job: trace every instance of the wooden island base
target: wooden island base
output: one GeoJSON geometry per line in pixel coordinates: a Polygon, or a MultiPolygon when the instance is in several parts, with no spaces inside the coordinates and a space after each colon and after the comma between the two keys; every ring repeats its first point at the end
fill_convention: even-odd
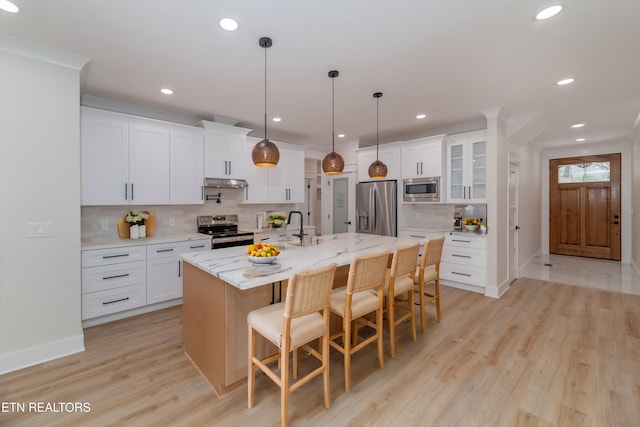
{"type": "MultiPolygon", "coordinates": [[[[246,317],[250,311],[269,305],[272,301],[272,289],[274,289],[275,302],[285,299],[286,281],[282,282],[281,293],[278,283],[261,286],[246,290],[241,290],[186,262],[183,269],[183,332],[185,353],[220,397],[245,384],[248,371],[248,331],[246,317]]],[[[349,265],[337,268],[334,286],[345,286],[349,265]]],[[[258,355],[263,356],[275,353],[277,349],[264,339],[258,355]]]]}

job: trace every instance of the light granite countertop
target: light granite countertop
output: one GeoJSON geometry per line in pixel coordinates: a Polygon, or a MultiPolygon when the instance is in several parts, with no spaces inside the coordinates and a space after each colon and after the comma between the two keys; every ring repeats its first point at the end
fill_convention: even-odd
{"type": "Polygon", "coordinates": [[[303,247],[295,246],[290,242],[282,244],[283,248],[276,261],[271,265],[257,265],[250,263],[247,257],[245,247],[224,248],[211,251],[180,254],[181,259],[201,269],[231,285],[244,290],[288,279],[295,272],[334,263],[340,266],[349,264],[355,256],[383,251],[391,254],[399,246],[405,246],[418,241],[422,244],[426,243],[427,239],[412,239],[353,233],[343,233],[331,235],[320,236],[317,243],[303,247]]]}
{"type": "Polygon", "coordinates": [[[84,243],[80,246],[82,250],[109,249],[119,247],[168,243],[204,239],[211,239],[211,236],[199,233],[191,233],[187,234],[162,236],[155,236],[137,239],[119,239],[107,242],[89,243],[84,243]]]}

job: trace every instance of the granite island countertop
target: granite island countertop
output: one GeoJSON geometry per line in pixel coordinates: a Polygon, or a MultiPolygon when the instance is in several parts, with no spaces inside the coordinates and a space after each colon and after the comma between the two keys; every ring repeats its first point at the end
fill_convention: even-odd
{"type": "Polygon", "coordinates": [[[350,264],[353,258],[360,255],[384,251],[388,253],[393,253],[396,247],[405,246],[418,241],[422,244],[426,243],[427,239],[414,239],[353,233],[344,233],[331,235],[319,236],[318,243],[303,247],[296,246],[289,242],[285,244],[276,261],[270,265],[259,265],[253,264],[248,260],[245,247],[224,248],[211,251],[190,253],[180,255],[181,259],[241,290],[245,290],[288,279],[295,272],[334,263],[340,266],[350,264]]]}

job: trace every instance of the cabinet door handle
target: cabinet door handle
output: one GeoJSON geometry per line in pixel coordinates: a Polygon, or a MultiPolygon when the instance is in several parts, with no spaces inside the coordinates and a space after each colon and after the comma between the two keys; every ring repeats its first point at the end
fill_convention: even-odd
{"type": "Polygon", "coordinates": [[[224,175],[227,175],[227,162],[225,159],[224,164],[225,169],[224,171],[224,175]]]}
{"type": "Polygon", "coordinates": [[[111,301],[101,303],[104,305],[112,304],[115,303],[129,300],[130,298],[128,297],[124,297],[126,298],[123,298],[111,301]]]}
{"type": "Polygon", "coordinates": [[[170,252],[174,250],[173,248],[167,248],[169,249],[164,249],[156,250],[157,253],[170,252]]]}
{"type": "Polygon", "coordinates": [[[426,236],[414,235],[410,235],[410,237],[419,238],[426,238],[426,236]]]}
{"type": "Polygon", "coordinates": [[[466,258],[469,259],[473,257],[466,255],[452,254],[453,258],[454,257],[466,258]]]}
{"type": "Polygon", "coordinates": [[[465,186],[463,186],[463,189],[464,193],[463,198],[466,200],[467,197],[466,194],[467,187],[465,186]]]}
{"type": "Polygon", "coordinates": [[[469,186],[469,199],[472,199],[472,195],[471,188],[473,187],[469,186]]]}
{"type": "Polygon", "coordinates": [[[128,183],[124,183],[125,195],[125,200],[128,200],[128,183]]]}
{"type": "Polygon", "coordinates": [[[232,163],[231,161],[227,162],[229,163],[229,169],[228,174],[231,175],[232,173],[232,163]]]}
{"type": "Polygon", "coordinates": [[[202,245],[190,246],[189,249],[191,249],[204,248],[205,246],[203,243],[202,245]]]}
{"type": "Polygon", "coordinates": [[[178,261],[178,277],[181,277],[181,263],[182,262],[178,261]]]}
{"type": "Polygon", "coordinates": [[[129,276],[129,273],[125,273],[127,274],[123,274],[111,276],[103,277],[102,280],[106,280],[118,278],[127,277],[129,276]]]}
{"type": "Polygon", "coordinates": [[[201,200],[204,200],[204,186],[201,186],[201,200]]]}
{"type": "Polygon", "coordinates": [[[456,242],[471,243],[471,241],[467,240],[452,239],[452,241],[456,242]]]}
{"type": "Polygon", "coordinates": [[[102,258],[105,259],[115,258],[122,257],[127,257],[131,254],[127,253],[126,254],[108,255],[103,256],[102,258]]]}
{"type": "Polygon", "coordinates": [[[420,172],[422,176],[424,174],[423,169],[423,162],[420,162],[420,172]]]}
{"type": "Polygon", "coordinates": [[[416,175],[420,174],[419,173],[419,162],[416,162],[416,175]]]}
{"type": "Polygon", "coordinates": [[[131,200],[135,199],[134,198],[134,185],[135,184],[131,183],[131,200]]]}
{"type": "Polygon", "coordinates": [[[460,273],[458,272],[452,271],[452,275],[453,274],[464,276],[471,277],[471,274],[464,273],[460,273]]]}

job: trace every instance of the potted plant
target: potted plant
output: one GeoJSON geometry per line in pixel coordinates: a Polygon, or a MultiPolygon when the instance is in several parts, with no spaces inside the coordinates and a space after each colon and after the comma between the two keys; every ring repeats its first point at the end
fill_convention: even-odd
{"type": "Polygon", "coordinates": [[[272,214],[274,215],[270,215],[268,222],[270,223],[273,228],[280,228],[286,221],[286,217],[282,215],[276,214],[272,214]]]}
{"type": "Polygon", "coordinates": [[[149,218],[149,213],[142,211],[137,211],[135,212],[131,211],[126,215],[125,220],[129,225],[130,235],[130,239],[136,239],[140,237],[146,237],[146,231],[145,220],[149,218]]]}

